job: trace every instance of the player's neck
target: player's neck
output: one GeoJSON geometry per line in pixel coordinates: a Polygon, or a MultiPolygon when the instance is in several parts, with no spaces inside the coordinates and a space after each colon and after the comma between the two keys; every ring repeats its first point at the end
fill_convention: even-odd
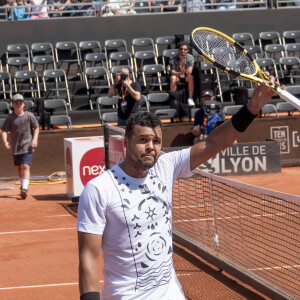
{"type": "Polygon", "coordinates": [[[142,168],[137,166],[130,163],[125,159],[122,163],[119,164],[119,167],[128,175],[134,178],[142,178],[146,177],[149,171],[149,169],[142,168]]]}

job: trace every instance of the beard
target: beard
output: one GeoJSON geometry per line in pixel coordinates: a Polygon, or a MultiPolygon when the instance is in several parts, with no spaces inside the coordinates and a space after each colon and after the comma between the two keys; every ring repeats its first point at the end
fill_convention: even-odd
{"type": "Polygon", "coordinates": [[[149,160],[151,159],[146,159],[142,156],[141,158],[140,156],[138,160],[136,160],[137,167],[138,166],[146,170],[152,168],[155,164],[157,160],[157,158],[156,156],[152,158],[154,159],[149,160]]]}

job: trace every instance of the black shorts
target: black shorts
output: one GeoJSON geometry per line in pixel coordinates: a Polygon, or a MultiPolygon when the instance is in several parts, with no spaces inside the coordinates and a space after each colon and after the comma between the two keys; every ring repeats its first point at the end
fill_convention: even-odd
{"type": "Polygon", "coordinates": [[[13,155],[14,165],[17,166],[21,166],[23,164],[29,165],[30,166],[31,164],[33,152],[30,152],[21,154],[15,155],[13,155]]]}

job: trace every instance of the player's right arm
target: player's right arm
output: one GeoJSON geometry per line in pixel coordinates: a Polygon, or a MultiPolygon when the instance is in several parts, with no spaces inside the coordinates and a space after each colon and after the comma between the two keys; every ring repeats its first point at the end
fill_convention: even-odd
{"type": "Polygon", "coordinates": [[[90,292],[99,292],[99,271],[98,258],[100,253],[102,241],[102,235],[90,234],[78,231],[78,238],[79,260],[79,283],[80,295],[90,292]]]}

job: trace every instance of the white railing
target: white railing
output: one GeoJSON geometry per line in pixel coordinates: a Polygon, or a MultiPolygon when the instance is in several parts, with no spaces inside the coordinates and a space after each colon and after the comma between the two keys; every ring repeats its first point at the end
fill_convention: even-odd
{"type": "MultiPolygon", "coordinates": [[[[172,5],[164,6],[162,0],[153,1],[153,2],[136,0],[126,2],[122,1],[116,2],[104,2],[100,1],[71,3],[66,5],[57,3],[44,5],[48,9],[46,14],[49,18],[64,17],[87,17],[106,16],[123,15],[146,14],[153,13],[157,14],[162,13],[176,13],[193,12],[219,10],[227,9],[230,10],[238,9],[242,10],[247,9],[265,9],[275,7],[279,8],[284,7],[299,7],[300,0],[252,0],[244,1],[228,0],[228,2],[206,3],[202,3],[206,0],[180,0],[178,5],[172,5]]],[[[32,16],[40,13],[32,11],[32,8],[41,8],[41,6],[34,5],[28,4],[30,5],[22,5],[0,6],[0,20],[2,21],[23,19],[24,15],[27,15],[27,20],[32,16]],[[30,8],[30,11],[26,12],[26,8],[30,8]]]]}

